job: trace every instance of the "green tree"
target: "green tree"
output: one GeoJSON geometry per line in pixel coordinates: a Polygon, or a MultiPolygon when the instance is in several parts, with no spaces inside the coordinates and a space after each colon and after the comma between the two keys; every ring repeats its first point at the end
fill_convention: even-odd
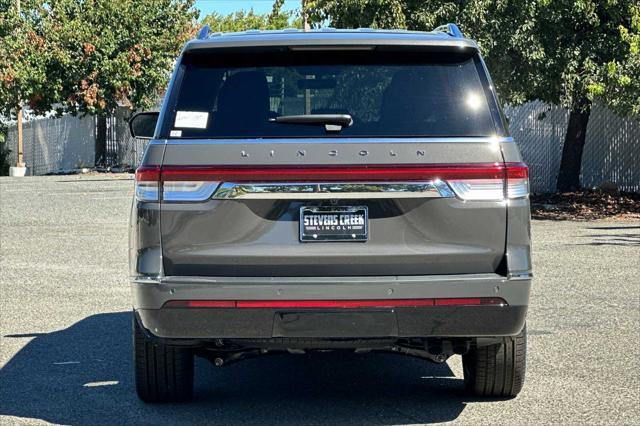
{"type": "Polygon", "coordinates": [[[198,12],[193,6],[193,0],[22,0],[20,15],[16,11],[15,0],[0,0],[0,112],[6,116],[14,116],[20,105],[27,103],[35,113],[49,112],[54,105],[57,113],[90,114],[98,116],[96,147],[96,165],[104,161],[106,144],[106,117],[112,114],[118,106],[126,106],[132,110],[152,107],[166,85],[176,58],[185,42],[195,35],[198,12]]]}
{"type": "Polygon", "coordinates": [[[266,14],[256,14],[253,9],[246,11],[242,10],[226,15],[224,15],[214,12],[203,19],[202,23],[208,25],[215,32],[235,32],[253,29],[268,30],[275,30],[289,28],[293,27],[298,28],[302,28],[302,21],[298,18],[294,20],[294,12],[283,11],[284,0],[275,0],[271,12],[266,14]]]}
{"type": "Polygon", "coordinates": [[[18,107],[26,103],[38,112],[47,111],[52,102],[57,99],[58,94],[47,85],[47,64],[52,54],[52,48],[42,36],[43,21],[48,17],[49,11],[37,3],[23,0],[22,12],[18,14],[15,0],[0,0],[0,114],[8,118],[15,118],[18,107]]]}
{"type": "Polygon", "coordinates": [[[474,0],[464,1],[370,0],[317,0],[308,5],[311,16],[317,21],[327,21],[339,27],[371,26],[385,28],[404,28],[420,30],[429,30],[445,22],[458,22],[465,33],[477,40],[489,67],[501,97],[508,103],[517,104],[536,99],[570,109],[557,187],[561,192],[580,188],[579,178],[586,131],[592,104],[595,98],[622,114],[640,114],[640,6],[636,0],[624,0],[605,2],[586,0],[474,0]]]}
{"type": "MultiPolygon", "coordinates": [[[[49,87],[47,77],[47,64],[54,50],[42,36],[43,21],[49,16],[49,10],[33,0],[22,0],[22,9],[18,11],[18,3],[14,0],[0,0],[0,115],[9,119],[17,119],[18,134],[17,165],[24,167],[22,137],[23,107],[27,105],[37,112],[47,111],[52,103],[60,96],[56,87],[49,87]]],[[[6,155],[8,151],[3,145],[2,151],[3,163],[6,163],[6,155]]]]}
{"type": "Polygon", "coordinates": [[[305,7],[311,21],[317,26],[326,23],[335,28],[374,28],[389,29],[408,28],[405,16],[409,10],[407,2],[399,0],[307,0],[305,7]]]}
{"type": "Polygon", "coordinates": [[[626,53],[623,61],[612,61],[607,64],[607,71],[603,77],[603,81],[594,82],[589,88],[594,95],[601,96],[608,95],[611,90],[615,95],[609,98],[608,105],[624,114],[630,112],[636,115],[640,115],[640,3],[631,7],[630,23],[630,29],[621,25],[619,29],[621,38],[623,42],[622,48],[626,53]]]}
{"type": "Polygon", "coordinates": [[[49,16],[43,23],[44,37],[50,45],[54,46],[52,57],[47,66],[47,79],[49,87],[61,95],[57,109],[59,113],[66,112],[97,115],[96,164],[104,162],[106,145],[106,117],[112,114],[118,106],[126,106],[132,110],[152,107],[156,103],[160,93],[166,85],[175,60],[185,42],[195,34],[195,22],[198,12],[193,6],[193,0],[46,0],[49,16]]]}

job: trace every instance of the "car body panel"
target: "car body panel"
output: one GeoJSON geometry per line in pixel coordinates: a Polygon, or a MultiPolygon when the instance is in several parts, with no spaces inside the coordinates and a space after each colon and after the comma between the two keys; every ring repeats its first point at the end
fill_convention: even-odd
{"type": "Polygon", "coordinates": [[[325,138],[311,139],[307,139],[229,140],[167,140],[164,156],[164,165],[298,165],[322,165],[395,164],[482,163],[503,162],[499,142],[511,139],[497,138],[457,138],[450,140],[443,138],[349,138],[343,139],[325,138]]]}

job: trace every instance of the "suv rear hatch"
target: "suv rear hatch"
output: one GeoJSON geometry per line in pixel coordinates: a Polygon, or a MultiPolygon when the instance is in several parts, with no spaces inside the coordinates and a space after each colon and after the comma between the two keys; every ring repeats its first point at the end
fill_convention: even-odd
{"type": "Polygon", "coordinates": [[[526,170],[519,164],[504,164],[498,141],[505,135],[496,101],[476,49],[403,49],[386,46],[374,48],[302,48],[204,49],[184,52],[164,109],[161,137],[167,139],[162,167],[139,170],[139,180],[161,181],[161,234],[164,274],[186,276],[370,276],[486,273],[497,272],[504,256],[508,195],[518,196],[526,182],[526,170]]]}

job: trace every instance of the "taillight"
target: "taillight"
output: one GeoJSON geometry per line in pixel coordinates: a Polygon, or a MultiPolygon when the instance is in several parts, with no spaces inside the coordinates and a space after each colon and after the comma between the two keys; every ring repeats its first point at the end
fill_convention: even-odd
{"type": "Polygon", "coordinates": [[[522,163],[472,163],[460,164],[398,165],[394,166],[378,165],[287,167],[251,167],[245,166],[235,167],[221,166],[196,167],[174,166],[155,167],[141,166],[136,173],[136,198],[141,201],[159,201],[160,194],[163,201],[174,202],[190,202],[205,201],[213,197],[225,187],[221,183],[270,183],[284,182],[288,184],[313,182],[314,184],[348,182],[372,183],[379,182],[404,183],[408,185],[424,182],[430,182],[445,187],[446,191],[439,191],[441,197],[450,197],[454,195],[465,201],[497,201],[527,197],[529,193],[528,184],[528,168],[522,163]]]}
{"type": "Polygon", "coordinates": [[[446,180],[452,189],[458,197],[464,200],[475,201],[497,201],[509,199],[523,198],[529,196],[528,177],[528,169],[526,165],[522,163],[506,163],[506,166],[500,166],[501,171],[500,176],[468,178],[452,178],[446,180]]]}
{"type": "Polygon", "coordinates": [[[429,181],[437,180],[464,179],[472,180],[485,178],[492,179],[504,179],[505,167],[502,163],[471,163],[467,164],[417,164],[395,165],[351,165],[319,166],[238,166],[234,167],[224,166],[188,167],[180,166],[162,166],[162,181],[208,181],[231,182],[375,182],[388,182],[429,181]]]}
{"type": "Polygon", "coordinates": [[[529,194],[529,178],[528,167],[522,163],[507,163],[506,173],[507,177],[507,198],[511,199],[527,197],[529,194]]]}
{"type": "Polygon", "coordinates": [[[136,170],[135,185],[135,192],[137,201],[152,202],[158,202],[160,193],[162,193],[162,200],[167,201],[190,202],[204,201],[210,198],[220,182],[191,180],[188,176],[186,179],[181,179],[179,175],[174,173],[167,177],[159,166],[141,166],[136,170]]]}
{"type": "Polygon", "coordinates": [[[192,202],[203,201],[210,199],[220,182],[204,181],[163,181],[162,183],[163,193],[162,191],[164,201],[186,202],[192,202]]]}
{"type": "Polygon", "coordinates": [[[160,175],[160,166],[141,166],[136,170],[135,177],[135,196],[138,201],[147,202],[155,202],[159,201],[160,175]]]}
{"type": "Polygon", "coordinates": [[[504,188],[503,179],[489,179],[461,180],[453,179],[447,181],[457,196],[463,200],[480,201],[502,200],[504,197],[504,188]]]}

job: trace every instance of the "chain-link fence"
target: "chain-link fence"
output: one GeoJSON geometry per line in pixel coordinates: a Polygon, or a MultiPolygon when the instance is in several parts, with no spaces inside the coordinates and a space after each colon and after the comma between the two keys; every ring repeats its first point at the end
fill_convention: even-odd
{"type": "MultiPolygon", "coordinates": [[[[58,118],[41,118],[25,121],[23,127],[24,158],[31,175],[41,175],[60,172],[69,172],[83,168],[92,168],[95,164],[95,145],[97,120],[94,116],[76,117],[68,115],[58,118]]],[[[125,108],[117,110],[115,115],[106,119],[106,157],[102,163],[107,166],[120,168],[126,170],[135,168],[140,163],[147,141],[142,140],[131,137],[128,126],[128,119],[132,113],[125,108]]],[[[7,146],[11,151],[9,158],[11,164],[15,164],[17,153],[17,130],[15,125],[11,125],[8,130],[7,139],[7,146]]]]}
{"type": "MultiPolygon", "coordinates": [[[[587,131],[582,163],[581,182],[584,187],[596,187],[606,182],[613,182],[622,190],[632,192],[640,192],[640,119],[629,117],[623,118],[596,104],[592,109],[587,131]]],[[[504,108],[509,119],[511,132],[517,143],[530,170],[530,178],[533,192],[555,192],[563,145],[570,113],[565,109],[548,105],[541,102],[530,102],[521,106],[504,108]]]]}
{"type": "MultiPolygon", "coordinates": [[[[94,163],[94,157],[95,125],[93,117],[80,118],[71,116],[66,116],[56,119],[49,118],[26,121],[23,126],[24,159],[32,175],[40,175],[55,171],[70,170],[85,167],[92,167],[94,163]]],[[[17,152],[17,131],[15,126],[9,126],[7,137],[7,147],[12,151],[9,157],[11,164],[15,164],[17,152]]]]}
{"type": "MultiPolygon", "coordinates": [[[[590,117],[583,157],[581,183],[586,187],[596,187],[605,182],[613,182],[623,191],[640,192],[640,119],[631,117],[621,118],[605,108],[595,105],[590,117]]],[[[555,191],[563,144],[569,114],[567,110],[538,102],[531,102],[517,107],[506,107],[506,113],[509,118],[511,131],[521,150],[524,159],[530,168],[532,191],[540,193],[555,191]]],[[[26,122],[24,128],[25,160],[32,174],[37,175],[93,166],[95,153],[96,120],[92,117],[79,118],[67,116],[61,118],[38,119],[26,122]]],[[[107,120],[107,150],[105,162],[108,166],[126,169],[137,167],[141,160],[147,142],[130,137],[127,121],[130,115],[129,110],[123,109],[107,120]]],[[[11,162],[15,162],[17,129],[13,125],[8,132],[8,146],[12,151],[11,162]]]]}

